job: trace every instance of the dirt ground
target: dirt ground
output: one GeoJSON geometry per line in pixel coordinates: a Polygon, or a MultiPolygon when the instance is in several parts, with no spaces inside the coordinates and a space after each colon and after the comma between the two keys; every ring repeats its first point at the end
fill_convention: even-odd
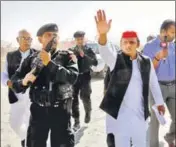
{"type": "MultiPolygon", "coordinates": [[[[101,79],[93,79],[92,82],[92,97],[91,95],[93,111],[92,112],[92,118],[91,123],[87,125],[83,123],[84,121],[84,113],[82,103],[80,103],[81,114],[81,122],[82,127],[80,131],[76,134],[76,147],[106,147],[106,143],[105,124],[105,113],[99,109],[99,105],[102,99],[103,93],[103,80],[101,79]]],[[[20,139],[18,138],[10,127],[9,122],[9,112],[10,106],[8,102],[7,92],[7,88],[1,85],[1,147],[20,147],[20,139]]],[[[161,147],[167,147],[163,137],[167,131],[170,123],[170,119],[168,113],[166,115],[168,122],[164,127],[161,127],[160,132],[160,141],[161,147]]]]}

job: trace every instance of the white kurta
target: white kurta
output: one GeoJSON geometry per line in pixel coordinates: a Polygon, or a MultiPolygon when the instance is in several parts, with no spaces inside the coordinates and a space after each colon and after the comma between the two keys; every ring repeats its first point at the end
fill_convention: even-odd
{"type": "MultiPolygon", "coordinates": [[[[24,140],[26,138],[26,134],[28,126],[30,113],[29,109],[30,105],[29,93],[29,89],[27,89],[27,90],[24,94],[20,93],[19,94],[15,93],[15,94],[18,99],[18,101],[12,104],[11,103],[10,112],[10,123],[11,127],[20,138],[22,140],[24,140]]],[[[2,73],[1,74],[1,81],[4,86],[7,86],[7,81],[9,80],[8,67],[7,59],[4,66],[4,69],[2,73]]],[[[30,54],[30,50],[25,51],[27,52],[20,52],[22,57],[21,62],[22,63],[25,58],[30,54]]]]}
{"type": "MultiPolygon", "coordinates": [[[[129,147],[130,145],[130,140],[131,138],[134,146],[135,144],[135,147],[145,147],[146,145],[146,139],[147,123],[145,120],[144,115],[144,111],[142,89],[143,85],[142,84],[142,80],[140,72],[138,65],[137,59],[136,59],[132,61],[132,76],[130,81],[128,87],[121,105],[119,111],[117,119],[115,119],[109,115],[107,113],[106,121],[107,133],[113,133],[115,136],[115,143],[116,147],[129,147]]],[[[164,104],[164,103],[159,85],[152,62],[151,63],[151,67],[150,78],[149,85],[150,83],[150,88],[154,97],[156,105],[160,105],[164,104]]],[[[106,63],[110,68],[111,72],[114,69],[117,58],[117,51],[112,48],[108,45],[108,44],[104,46],[100,46],[99,50],[102,57],[106,63]]]]}

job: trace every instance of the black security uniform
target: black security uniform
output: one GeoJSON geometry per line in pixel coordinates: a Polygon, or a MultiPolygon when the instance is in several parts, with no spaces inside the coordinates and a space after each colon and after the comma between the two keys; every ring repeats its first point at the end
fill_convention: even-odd
{"type": "MultiPolygon", "coordinates": [[[[51,60],[48,65],[43,67],[37,78],[34,82],[30,87],[30,93],[29,91],[30,98],[32,103],[30,108],[31,114],[28,137],[28,147],[46,147],[46,139],[47,141],[49,131],[51,131],[51,147],[74,147],[74,136],[71,131],[71,127],[70,118],[71,114],[72,94],[72,84],[74,84],[77,78],[78,72],[77,64],[70,58],[71,53],[68,51],[63,51],[59,50],[61,51],[52,52],[51,56],[51,60]]],[[[18,93],[23,92],[29,87],[22,85],[22,80],[26,74],[30,72],[32,67],[39,52],[36,52],[31,55],[25,59],[21,67],[15,74],[12,78],[13,85],[13,89],[18,93]]],[[[42,26],[45,27],[39,30],[44,32],[51,31],[55,31],[57,26],[53,24],[42,26]]]]}
{"type": "MultiPolygon", "coordinates": [[[[79,125],[79,119],[80,115],[79,110],[79,101],[78,96],[80,91],[80,97],[83,102],[84,107],[86,114],[85,118],[85,122],[88,123],[90,120],[91,105],[91,101],[90,96],[92,91],[91,88],[91,76],[90,74],[91,70],[91,66],[95,66],[98,64],[95,53],[92,50],[92,49],[85,45],[81,48],[80,48],[77,46],[69,50],[72,50],[76,56],[78,60],[79,75],[77,81],[74,86],[74,91],[73,98],[74,96],[72,108],[73,116],[75,119],[75,123],[78,123],[79,125]],[[82,58],[80,55],[80,51],[81,49],[84,53],[84,55],[82,58]]],[[[77,31],[74,35],[75,38],[80,37],[84,37],[85,33],[81,31],[77,31]]]]}

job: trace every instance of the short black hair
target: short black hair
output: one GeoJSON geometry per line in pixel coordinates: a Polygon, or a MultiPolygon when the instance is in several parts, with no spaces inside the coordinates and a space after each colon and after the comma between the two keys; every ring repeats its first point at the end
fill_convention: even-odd
{"type": "Polygon", "coordinates": [[[168,30],[168,28],[172,25],[176,26],[175,25],[175,21],[170,19],[166,19],[168,20],[165,20],[162,24],[160,28],[160,32],[162,30],[168,30]]]}

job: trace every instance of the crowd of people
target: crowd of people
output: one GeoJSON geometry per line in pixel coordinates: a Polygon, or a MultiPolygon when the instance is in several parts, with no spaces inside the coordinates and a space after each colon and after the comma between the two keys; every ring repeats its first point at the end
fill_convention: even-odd
{"type": "MultiPolygon", "coordinates": [[[[79,96],[82,101],[85,112],[85,117],[84,122],[89,123],[93,114],[91,96],[92,91],[91,86],[91,66],[97,66],[98,62],[95,54],[92,49],[84,43],[85,36],[85,32],[81,31],[77,31],[73,34],[76,44],[73,48],[68,48],[67,50],[57,49],[59,42],[59,29],[56,23],[49,23],[40,27],[36,33],[38,40],[42,47],[41,49],[31,49],[32,39],[30,32],[26,29],[20,30],[16,39],[19,45],[18,49],[7,53],[5,67],[1,75],[2,84],[8,87],[8,96],[11,107],[10,114],[10,123],[11,127],[20,138],[22,147],[75,147],[75,133],[81,128],[80,123],[79,96]],[[75,118],[73,126],[71,124],[71,117],[75,118]]],[[[159,147],[159,126],[160,124],[152,107],[155,106],[159,114],[163,117],[165,113],[165,103],[169,111],[172,120],[169,131],[164,137],[169,147],[175,147],[175,64],[175,20],[164,20],[160,27],[160,31],[158,36],[148,36],[147,41],[142,52],[136,51],[140,46],[140,39],[137,32],[133,30],[128,30],[122,33],[120,41],[120,51],[116,50],[109,45],[108,34],[111,29],[112,20],[107,21],[105,11],[99,9],[95,17],[95,22],[98,34],[99,52],[108,67],[104,81],[104,96],[100,107],[106,114],[107,147],[128,147],[132,146],[139,147],[159,147]],[[149,116],[151,119],[148,125],[149,116]]]]}

